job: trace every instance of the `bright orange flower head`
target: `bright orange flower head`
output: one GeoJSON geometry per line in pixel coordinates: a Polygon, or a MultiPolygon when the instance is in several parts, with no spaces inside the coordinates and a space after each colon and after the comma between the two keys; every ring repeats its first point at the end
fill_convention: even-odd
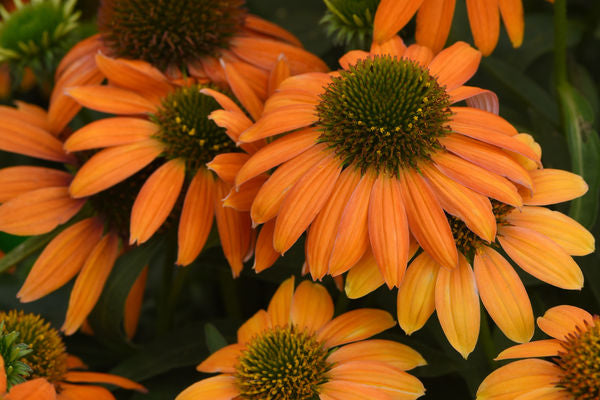
{"type": "Polygon", "coordinates": [[[410,252],[410,232],[423,249],[440,264],[452,269],[458,265],[458,252],[444,210],[459,217],[485,241],[494,241],[496,225],[489,197],[516,207],[523,205],[516,185],[531,188],[531,179],[525,169],[504,152],[510,150],[539,163],[539,155],[517,138],[515,128],[497,115],[497,97],[489,91],[463,85],[477,70],[480,53],[464,43],[457,43],[435,57],[427,47],[415,45],[406,48],[398,36],[382,45],[373,45],[371,52],[351,51],[340,59],[343,70],[330,73],[313,73],[294,76],[282,82],[265,104],[264,115],[238,138],[241,143],[251,142],[285,133],[251,156],[235,177],[238,186],[277,166],[273,173],[258,192],[251,206],[252,221],[272,232],[274,251],[284,254],[307,229],[306,260],[313,278],[320,279],[326,274],[337,276],[347,271],[372,253],[388,286],[398,286],[402,280],[410,252]],[[451,106],[466,98],[468,106],[451,106]],[[511,165],[511,174],[506,174],[501,167],[511,165]]]}
{"type": "MultiPolygon", "coordinates": [[[[456,0],[382,0],[377,10],[374,21],[374,40],[378,43],[383,43],[392,37],[409,22],[416,13],[417,17],[416,22],[417,26],[416,37],[417,43],[429,47],[436,53],[440,51],[446,43],[452,22],[456,0]]],[[[485,56],[491,54],[496,46],[500,32],[500,16],[501,16],[510,39],[514,47],[519,47],[522,43],[524,31],[524,21],[522,0],[466,0],[469,21],[475,45],[485,56]]]]}
{"type": "MultiPolygon", "coordinates": [[[[132,179],[108,192],[91,197],[74,199],[69,194],[69,186],[74,177],[71,171],[78,160],[64,151],[62,133],[50,130],[46,111],[39,107],[18,101],[17,108],[2,106],[0,110],[2,125],[0,132],[0,149],[45,160],[64,163],[63,167],[17,166],[0,169],[0,230],[14,235],[29,236],[47,234],[65,223],[64,229],[50,241],[34,264],[17,296],[24,302],[30,302],[41,298],[61,287],[76,276],[63,329],[68,334],[72,334],[79,328],[93,308],[120,252],[124,250],[120,244],[128,236],[129,222],[129,211],[137,193],[133,189],[142,187],[143,179],[132,179]],[[77,215],[82,216],[78,221],[72,218],[77,215]]],[[[126,314],[130,333],[134,332],[137,321],[136,307],[130,305],[126,314]]],[[[152,169],[145,170],[146,178],[152,169]]]]}
{"type": "Polygon", "coordinates": [[[64,89],[69,87],[100,84],[104,78],[102,67],[96,63],[98,52],[116,58],[147,62],[162,72],[172,81],[181,82],[184,76],[191,76],[205,83],[211,82],[226,88],[227,79],[219,63],[221,58],[235,66],[241,75],[261,98],[265,97],[269,72],[281,54],[286,54],[293,74],[314,71],[327,71],[327,66],[319,58],[303,49],[297,38],[279,26],[247,13],[243,0],[184,0],[180,1],[162,0],[103,0],[100,5],[98,22],[100,33],[82,41],[72,48],[58,66],[55,77],[56,89],[50,103],[49,114],[51,126],[61,130],[80,109],[80,105],[64,94],[64,89]]]}
{"type": "Polygon", "coordinates": [[[110,374],[84,371],[87,367],[76,357],[67,354],[65,346],[58,332],[47,322],[37,315],[14,311],[0,313],[0,341],[4,342],[3,352],[0,356],[0,398],[7,400],[58,400],[115,399],[111,392],[101,386],[96,386],[97,383],[115,385],[122,388],[146,392],[144,387],[128,379],[110,374]],[[16,359],[13,350],[18,347],[28,349],[25,355],[16,359]],[[23,369],[21,365],[25,365],[26,373],[15,379],[15,368],[23,369]],[[5,340],[10,337],[9,343],[5,340]]]}
{"type": "Polygon", "coordinates": [[[540,329],[553,338],[513,346],[500,353],[496,360],[520,358],[528,359],[512,362],[496,370],[481,383],[477,392],[477,400],[507,400],[530,399],[559,400],[591,400],[600,398],[600,317],[591,315],[587,311],[573,306],[562,305],[549,309],[543,316],[538,318],[537,323],[540,329]],[[544,357],[553,357],[552,362],[540,359],[544,357]]]}
{"type": "Polygon", "coordinates": [[[238,330],[238,342],[218,350],[196,368],[201,372],[222,374],[198,382],[183,391],[175,400],[230,399],[254,400],[273,398],[284,400],[311,400],[317,398],[324,400],[390,399],[394,398],[415,399],[423,395],[425,390],[421,382],[404,371],[425,364],[425,360],[417,352],[402,344],[385,340],[364,340],[396,325],[390,315],[384,311],[373,309],[360,309],[348,312],[333,319],[334,307],[331,297],[323,286],[304,280],[294,292],[294,279],[290,278],[281,284],[270,303],[268,309],[259,311],[238,330]]]}

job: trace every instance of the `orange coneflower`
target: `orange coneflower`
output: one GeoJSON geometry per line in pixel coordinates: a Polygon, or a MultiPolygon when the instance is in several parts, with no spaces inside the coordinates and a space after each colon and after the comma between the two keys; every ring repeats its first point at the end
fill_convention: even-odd
{"type": "Polygon", "coordinates": [[[14,311],[0,313],[0,341],[3,345],[0,357],[0,398],[8,400],[60,400],[115,399],[111,392],[101,386],[93,385],[97,383],[115,385],[123,388],[146,392],[144,387],[128,379],[116,375],[84,371],[86,367],[79,359],[66,353],[65,345],[57,331],[50,327],[49,323],[37,315],[14,311]]]}
{"type": "MultiPolygon", "coordinates": [[[[18,294],[22,302],[34,301],[61,287],[77,275],[70,299],[65,324],[62,329],[68,334],[74,333],[81,325],[96,303],[118,255],[121,240],[128,237],[129,211],[138,189],[143,183],[143,176],[132,179],[108,192],[88,198],[74,199],[69,195],[68,188],[74,175],[66,170],[74,168],[56,168],[36,166],[14,166],[0,170],[0,230],[15,235],[31,236],[44,234],[69,221],[86,206],[90,209],[81,215],[87,217],[68,226],[50,241],[34,264],[18,294]]],[[[78,161],[63,150],[61,135],[50,130],[46,112],[37,106],[17,101],[17,109],[5,106],[0,107],[0,149],[49,161],[60,162],[73,165],[78,161]]],[[[139,305],[139,287],[143,285],[144,276],[140,276],[126,313],[127,333],[132,334],[135,330],[138,315],[135,310],[139,305]]],[[[151,168],[144,173],[148,176],[151,168]]]]}
{"type": "Polygon", "coordinates": [[[387,399],[415,399],[423,395],[425,390],[421,382],[404,371],[426,364],[424,359],[417,352],[402,344],[385,340],[364,340],[396,325],[391,315],[384,311],[375,309],[360,309],[348,312],[332,319],[334,311],[333,302],[326,289],[321,285],[304,280],[294,292],[294,279],[290,278],[281,284],[270,303],[267,311],[261,310],[238,329],[238,341],[217,351],[196,368],[201,372],[222,374],[198,382],[183,391],[175,400],[197,400],[209,398],[223,400],[239,399],[250,400],[273,398],[284,400],[306,400],[318,398],[322,400],[387,399]]]}
{"type": "Polygon", "coordinates": [[[398,36],[381,46],[375,44],[370,52],[351,51],[339,60],[344,69],[338,72],[302,74],[283,81],[274,95],[265,102],[264,116],[238,138],[243,143],[289,133],[264,147],[249,159],[236,176],[237,186],[277,166],[252,203],[251,216],[255,225],[273,221],[273,248],[280,253],[286,252],[310,225],[306,243],[307,263],[313,278],[321,279],[326,273],[336,276],[348,270],[371,250],[388,285],[396,286],[401,282],[409,253],[409,229],[421,247],[442,265],[453,269],[459,262],[456,247],[444,210],[459,217],[484,240],[494,241],[496,226],[489,197],[517,207],[523,203],[515,183],[531,188],[531,179],[526,170],[502,151],[507,149],[539,162],[539,156],[518,138],[515,128],[496,114],[498,105],[495,95],[482,89],[462,85],[476,72],[481,54],[463,42],[457,43],[434,57],[429,49],[415,44],[406,48],[398,36]],[[426,168],[436,172],[439,185],[430,185],[420,172],[426,168]],[[477,108],[451,105],[465,99],[469,105],[486,108],[492,112],[477,108]]]}
{"type": "Polygon", "coordinates": [[[51,100],[49,111],[51,125],[62,129],[80,107],[63,93],[62,89],[72,86],[100,84],[104,77],[96,63],[96,55],[99,51],[111,57],[145,61],[164,72],[171,80],[180,81],[184,75],[226,86],[227,80],[219,64],[219,57],[233,64],[259,96],[264,98],[270,70],[281,53],[286,55],[294,74],[312,71],[327,71],[327,66],[319,58],[303,49],[297,38],[279,26],[247,13],[242,0],[188,0],[175,2],[164,0],[103,0],[100,5],[98,22],[100,33],[80,42],[65,56],[56,71],[56,91],[51,100]]]}
{"type": "MultiPolygon", "coordinates": [[[[81,104],[95,110],[120,115],[88,124],[71,135],[64,145],[68,152],[104,148],[89,159],[77,173],[68,190],[75,199],[102,192],[136,173],[154,161],[164,163],[147,180],[139,192],[131,212],[130,244],[145,242],[158,230],[172,211],[183,187],[188,186],[181,212],[178,235],[179,250],[176,263],[180,265],[188,265],[198,256],[208,237],[215,215],[223,251],[236,277],[241,271],[253,237],[249,213],[222,207],[222,199],[229,193],[237,167],[260,147],[260,143],[236,147],[237,136],[253,123],[245,112],[226,96],[206,85],[174,86],[157,70],[146,63],[96,55],[97,64],[112,84],[111,86],[82,86],[68,89],[68,93],[81,104]],[[220,154],[226,154],[211,166],[218,174],[217,178],[204,165],[220,154]],[[226,109],[215,114],[219,104],[226,109]],[[216,166],[222,161],[226,165],[216,166]]],[[[251,117],[257,117],[262,111],[262,102],[241,76],[235,66],[223,61],[223,67],[229,83],[251,117]]]]}
{"type": "MultiPolygon", "coordinates": [[[[437,54],[444,46],[449,34],[454,12],[456,0],[382,0],[377,10],[374,20],[374,40],[379,43],[385,42],[392,37],[409,22],[416,12],[417,16],[416,23],[417,27],[416,36],[417,43],[429,47],[437,54]]],[[[518,48],[522,43],[524,31],[524,21],[522,0],[466,0],[469,21],[475,45],[485,56],[491,54],[496,46],[500,32],[500,15],[513,46],[518,48]]]]}
{"type": "Polygon", "coordinates": [[[600,398],[600,317],[574,306],[562,305],[550,309],[536,321],[540,329],[553,338],[513,346],[500,353],[496,360],[523,358],[529,359],[512,362],[491,373],[481,384],[477,392],[477,400],[508,400],[531,399],[558,400],[595,400],[600,398]],[[540,359],[542,357],[553,357],[552,362],[540,359]]]}

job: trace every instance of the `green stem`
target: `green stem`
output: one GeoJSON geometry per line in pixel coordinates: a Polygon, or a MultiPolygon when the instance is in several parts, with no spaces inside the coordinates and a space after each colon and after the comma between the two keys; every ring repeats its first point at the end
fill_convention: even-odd
{"type": "Polygon", "coordinates": [[[555,0],[554,5],[554,54],[555,82],[557,88],[563,86],[568,82],[567,75],[567,7],[566,0],[555,0]]]}

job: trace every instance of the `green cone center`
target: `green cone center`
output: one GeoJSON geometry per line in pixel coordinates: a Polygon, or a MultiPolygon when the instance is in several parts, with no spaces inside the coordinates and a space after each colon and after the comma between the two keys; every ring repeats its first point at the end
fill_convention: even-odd
{"type": "Polygon", "coordinates": [[[327,381],[326,373],[330,367],[326,360],[328,354],[313,334],[290,327],[273,329],[258,336],[248,343],[246,348],[241,354],[235,375],[242,398],[250,400],[311,400],[318,397],[318,387],[327,381]]]}
{"type": "Polygon", "coordinates": [[[419,160],[428,159],[433,151],[441,148],[438,139],[449,132],[448,123],[451,113],[449,108],[450,100],[445,90],[429,72],[419,64],[409,60],[386,56],[376,56],[359,61],[336,77],[321,96],[321,100],[317,107],[318,123],[322,131],[319,141],[326,143],[334,150],[344,166],[355,165],[364,172],[368,169],[397,175],[400,169],[416,166],[419,160]]]}

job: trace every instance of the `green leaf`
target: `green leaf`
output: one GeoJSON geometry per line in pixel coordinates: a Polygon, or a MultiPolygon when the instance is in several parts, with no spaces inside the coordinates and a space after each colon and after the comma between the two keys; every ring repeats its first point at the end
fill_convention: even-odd
{"type": "Polygon", "coordinates": [[[227,341],[217,328],[211,323],[206,323],[204,328],[206,339],[206,344],[208,349],[211,354],[224,347],[228,345],[227,341]]]}
{"type": "Polygon", "coordinates": [[[571,159],[573,172],[582,176],[588,184],[589,189],[586,195],[572,201],[569,215],[589,229],[594,225],[598,212],[598,198],[600,187],[600,140],[596,131],[592,129],[594,111],[588,101],[575,90],[571,85],[561,85],[558,89],[568,146],[571,159]]]}
{"type": "Polygon", "coordinates": [[[130,249],[117,259],[99,300],[89,317],[89,321],[96,337],[109,348],[127,353],[131,352],[132,346],[125,335],[123,327],[124,305],[130,289],[143,268],[147,265],[164,242],[161,236],[156,236],[140,246],[130,249]]]}

